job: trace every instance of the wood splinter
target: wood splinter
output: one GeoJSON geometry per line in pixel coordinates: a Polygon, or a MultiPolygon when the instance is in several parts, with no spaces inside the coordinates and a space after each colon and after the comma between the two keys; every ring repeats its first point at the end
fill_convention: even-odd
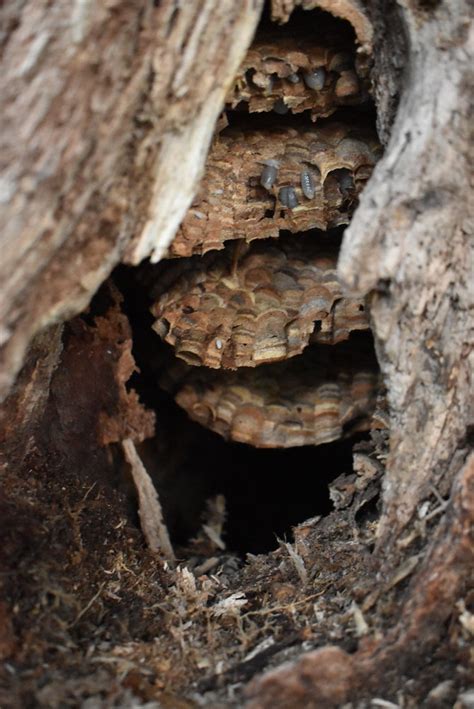
{"type": "Polygon", "coordinates": [[[136,449],[134,442],[130,439],[124,439],[121,444],[127,461],[130,465],[133,481],[137,490],[140,522],[144,536],[151,551],[162,554],[170,565],[174,566],[176,560],[166,525],[163,518],[162,510],[157,491],[136,449]]]}

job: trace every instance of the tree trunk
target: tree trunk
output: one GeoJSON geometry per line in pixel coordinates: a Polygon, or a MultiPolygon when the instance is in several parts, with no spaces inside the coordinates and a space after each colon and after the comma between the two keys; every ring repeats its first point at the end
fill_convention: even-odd
{"type": "MultiPolygon", "coordinates": [[[[472,601],[474,470],[472,450],[473,352],[472,204],[469,193],[469,122],[472,34],[466,2],[374,0],[275,0],[264,10],[262,0],[223,0],[53,3],[18,0],[1,8],[2,92],[0,379],[0,423],[4,478],[0,501],[4,590],[0,603],[0,654],[5,661],[1,706],[81,706],[91,696],[102,706],[115,699],[124,706],[139,701],[155,706],[353,707],[389,699],[399,706],[469,707],[469,646],[474,630],[472,601]],[[137,507],[144,531],[156,513],[165,539],[159,499],[178,481],[181,457],[203,446],[227,455],[207,432],[185,427],[174,408],[162,409],[132,389],[138,376],[151,380],[168,366],[152,335],[148,307],[162,319],[155,329],[176,324],[160,310],[158,295],[148,302],[150,273],[166,288],[169,270],[138,265],[170,255],[196,258],[238,236],[231,258],[234,281],[244,254],[256,253],[251,239],[277,237],[280,230],[324,229],[347,223],[352,215],[326,193],[316,194],[314,211],[283,210],[270,218],[266,193],[251,217],[245,185],[252,183],[252,155],[265,163],[269,146],[283,140],[314,170],[306,138],[320,142],[319,125],[294,129],[289,116],[280,133],[268,139],[264,119],[248,154],[242,152],[250,132],[218,134],[226,120],[220,117],[237,75],[243,83],[256,64],[238,73],[260,20],[264,29],[319,8],[351,24],[358,47],[359,88],[370,77],[383,156],[375,166],[341,242],[338,272],[344,291],[344,336],[367,327],[362,299],[370,303],[370,323],[388,401],[389,435],[374,424],[371,442],[354,449],[354,477],[342,476],[329,485],[336,510],[295,526],[295,546],[286,542],[266,557],[251,556],[239,572],[211,566],[222,551],[225,510],[218,498],[208,500],[208,520],[183,553],[187,563],[173,570],[156,549],[145,549],[135,517],[137,507]],[[135,499],[127,462],[133,458],[141,496],[149,488],[148,468],[159,490],[147,503],[135,499]],[[382,487],[375,524],[367,511],[382,487]],[[51,668],[42,677],[33,669],[47,662],[51,668]],[[189,557],[201,559],[192,575],[189,557]],[[206,177],[200,182],[211,144],[206,177]],[[339,501],[350,489],[350,503],[339,501]]],[[[196,468],[176,496],[188,511],[206,486],[196,468]]],[[[311,94],[302,105],[316,120],[335,111],[336,89],[319,104],[311,94]]],[[[194,340],[217,317],[214,302],[204,325],[191,328],[186,347],[188,365],[194,340]]],[[[337,342],[335,321],[313,337],[337,342]]],[[[186,280],[188,317],[195,305],[192,277],[186,280]]],[[[192,392],[208,418],[201,381],[192,392]]],[[[329,412],[324,394],[312,413],[329,412]]],[[[330,169],[359,169],[353,154],[351,161],[330,169]]],[[[208,362],[210,367],[223,343],[217,338],[208,362]]],[[[286,323],[294,321],[283,289],[286,323]]],[[[309,333],[294,348],[297,354],[309,343],[309,333]]],[[[258,83],[249,82],[249,97],[258,94],[258,83]]],[[[266,97],[257,110],[268,110],[273,99],[266,97]]],[[[328,131],[337,152],[338,129],[328,131]]]]}
{"type": "Polygon", "coordinates": [[[120,1],[97,5],[77,2],[72,9],[67,2],[10,3],[1,10],[3,24],[2,163],[2,256],[0,278],[2,285],[1,334],[2,360],[0,397],[6,394],[23,361],[27,346],[35,333],[82,310],[116,264],[123,258],[135,263],[149,256],[159,258],[171,239],[192,199],[223,99],[255,29],[261,2],[195,2],[176,7],[173,1],[155,3],[144,0],[133,7],[120,1]]]}
{"type": "MultiPolygon", "coordinates": [[[[386,378],[391,416],[391,450],[385,486],[386,515],[380,530],[380,544],[395,541],[433,485],[445,496],[464,462],[470,442],[467,438],[472,417],[472,278],[472,204],[469,197],[469,107],[467,43],[469,30],[467,5],[439,3],[434,9],[410,3],[399,18],[410,48],[405,67],[403,89],[385,156],[378,165],[345,238],[340,261],[340,274],[352,290],[372,294],[371,307],[380,361],[386,378]]],[[[382,54],[380,61],[378,89],[379,105],[388,105],[392,86],[391,76],[399,67],[382,54]]]]}

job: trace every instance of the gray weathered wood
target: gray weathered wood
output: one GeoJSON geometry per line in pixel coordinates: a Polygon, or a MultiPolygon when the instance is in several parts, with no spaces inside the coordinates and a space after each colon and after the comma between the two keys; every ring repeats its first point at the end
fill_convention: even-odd
{"type": "Polygon", "coordinates": [[[469,75],[472,68],[472,29],[469,24],[467,3],[446,1],[430,7],[412,2],[399,9],[398,21],[386,26],[389,47],[398,47],[391,67],[386,51],[378,65],[382,68],[377,87],[381,119],[386,129],[391,119],[391,97],[400,68],[399,62],[406,35],[409,48],[403,78],[401,100],[384,158],[379,162],[344,239],[339,265],[339,273],[354,293],[373,293],[371,308],[380,362],[386,378],[391,415],[391,451],[384,487],[385,513],[381,521],[380,542],[395,539],[411,518],[421,500],[431,495],[433,485],[445,496],[466,455],[466,436],[472,417],[473,387],[472,383],[474,312],[472,254],[472,198],[470,194],[469,139],[470,104],[469,75]]]}
{"type": "Polygon", "coordinates": [[[192,198],[223,99],[248,46],[260,14],[262,0],[201,0],[186,3],[113,0],[101,3],[31,0],[6,4],[0,11],[2,54],[2,71],[0,101],[0,250],[0,399],[4,397],[23,361],[26,349],[33,336],[51,323],[64,320],[84,308],[100,284],[122,258],[134,263],[150,255],[156,260],[169,243],[192,198]]]}

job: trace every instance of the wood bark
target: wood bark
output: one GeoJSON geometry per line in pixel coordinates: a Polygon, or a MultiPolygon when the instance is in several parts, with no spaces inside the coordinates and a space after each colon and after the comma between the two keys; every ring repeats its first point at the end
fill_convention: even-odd
{"type": "Polygon", "coordinates": [[[422,568],[412,581],[400,622],[374,646],[349,656],[337,648],[326,647],[304,657],[296,664],[265,675],[249,687],[252,708],[287,706],[337,706],[356,697],[362,685],[372,684],[374,692],[381,690],[380,675],[389,676],[395,663],[401,672],[423,652],[431,653],[442,636],[442,626],[452,612],[457,599],[472,586],[472,501],[472,456],[465,460],[472,446],[473,340],[472,200],[469,193],[470,151],[469,107],[473,96],[469,76],[472,59],[472,30],[467,3],[406,3],[402,7],[387,3],[372,3],[372,15],[377,37],[386,39],[385,46],[376,46],[375,91],[379,113],[380,136],[386,139],[386,151],[362,196],[361,203],[345,235],[339,265],[339,274],[355,295],[371,294],[371,310],[380,363],[386,379],[391,418],[390,451],[383,483],[384,503],[378,534],[378,554],[387,569],[394,566],[417,537],[415,517],[422,504],[433,492],[450,497],[449,509],[430,544],[422,568]]]}
{"type": "MultiPolygon", "coordinates": [[[[72,521],[67,529],[79,550],[69,569],[98,548],[97,531],[77,533],[77,520],[100,471],[116,483],[116,452],[110,445],[128,438],[136,443],[153,431],[154,418],[128,388],[134,365],[130,324],[115,300],[93,323],[74,319],[63,338],[63,322],[82,310],[119,261],[133,266],[148,258],[157,262],[166,252],[194,197],[218,117],[262,12],[261,0],[198,0],[188,3],[111,0],[107,3],[15,1],[0,9],[3,73],[0,182],[1,217],[0,396],[5,397],[0,420],[10,497],[20,512],[4,517],[9,535],[1,550],[8,559],[7,583],[26,536],[45,540],[40,523],[29,535],[29,474],[20,465],[46,449],[38,475],[56,520],[67,514],[72,521]],[[12,537],[16,522],[21,534],[12,537]]],[[[358,697],[377,696],[388,676],[393,693],[413,666],[446,640],[446,627],[471,590],[473,481],[472,438],[473,365],[472,204],[469,195],[469,77],[472,35],[465,1],[371,0],[366,7],[354,0],[273,0],[272,18],[284,24],[295,8],[324,8],[352,23],[363,54],[374,53],[373,83],[379,136],[386,149],[361,196],[361,202],[344,236],[338,273],[353,298],[368,298],[379,363],[385,379],[390,413],[390,441],[375,552],[364,564],[374,570],[369,595],[362,594],[366,614],[401,580],[411,579],[379,625],[385,632],[361,640],[354,654],[329,644],[252,682],[246,693],[251,707],[336,706],[358,697]],[[426,531],[422,507],[435,498],[439,504],[428,521],[440,520],[426,531]]],[[[236,620],[243,591],[221,601],[210,585],[198,584],[187,570],[178,571],[172,583],[165,577],[166,599],[153,587],[148,606],[161,609],[170,597],[185,598],[193,620],[212,599],[223,626],[236,620]]],[[[331,571],[342,546],[326,530],[340,528],[356,548],[355,513],[338,504],[335,516],[320,527],[311,521],[295,535],[298,543],[310,536],[336,593],[344,594],[331,571]]],[[[123,547],[138,548],[137,579],[146,554],[115,511],[126,507],[116,488],[95,519],[105,527],[103,547],[112,528],[123,547]]],[[[13,622],[7,616],[0,640],[1,656],[12,657],[18,648],[13,622]]],[[[77,626],[100,596],[101,586],[59,628],[77,626]]],[[[297,543],[288,553],[304,586],[308,576],[297,543]]],[[[289,590],[284,582],[269,587],[281,604],[289,590]]],[[[90,555],[96,567],[106,568],[108,561],[103,551],[90,555]]],[[[171,676],[180,670],[163,660],[157,671],[171,676]]],[[[275,578],[285,565],[275,552],[275,578]]],[[[175,627],[173,638],[184,653],[184,641],[175,627]]],[[[183,605],[177,605],[180,627],[186,625],[183,605]]],[[[112,571],[124,574],[121,558],[112,571]]],[[[359,572],[357,555],[347,557],[359,572]]],[[[45,572],[31,576],[38,585],[45,572]]]]}
{"type": "Polygon", "coordinates": [[[1,360],[0,397],[4,398],[21,366],[31,337],[52,323],[64,320],[82,309],[121,258],[135,264],[149,256],[157,260],[169,244],[193,196],[223,100],[250,41],[260,13],[261,1],[205,0],[177,5],[171,0],[155,3],[144,0],[132,5],[121,0],[100,3],[49,1],[5,3],[0,12],[2,26],[1,161],[1,281],[0,334],[1,360]]]}
{"type": "MultiPolygon", "coordinates": [[[[443,496],[449,494],[454,477],[463,464],[470,443],[468,437],[472,421],[473,323],[472,198],[469,191],[470,157],[470,103],[472,95],[469,85],[471,32],[466,3],[439,2],[435,7],[413,2],[400,9],[396,27],[401,24],[409,48],[404,71],[400,102],[383,159],[379,162],[350,227],[346,231],[339,264],[339,274],[355,293],[373,293],[371,308],[380,361],[386,379],[391,415],[391,451],[384,486],[385,513],[380,531],[380,545],[396,540],[434,485],[443,496]]],[[[394,62],[383,52],[379,61],[377,93],[382,121],[388,120],[383,109],[389,108],[401,49],[399,43],[394,62]]],[[[386,24],[389,47],[397,41],[386,24]]],[[[375,22],[383,22],[381,5],[375,22]]]]}

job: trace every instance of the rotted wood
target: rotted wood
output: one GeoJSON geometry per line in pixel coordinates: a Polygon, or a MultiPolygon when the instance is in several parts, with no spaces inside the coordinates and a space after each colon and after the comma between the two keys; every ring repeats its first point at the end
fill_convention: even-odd
{"type": "Polygon", "coordinates": [[[349,31],[345,39],[340,26],[334,30],[329,22],[314,21],[314,30],[309,35],[307,27],[302,37],[274,34],[259,37],[252,45],[241,66],[233,87],[225,100],[229,107],[234,109],[243,103],[250,113],[274,111],[280,114],[290,113],[295,114],[309,110],[312,120],[331,115],[339,106],[356,105],[367,100],[369,85],[369,64],[367,55],[354,54],[354,44],[349,31]]]}
{"type": "MultiPolygon", "coordinates": [[[[122,298],[115,288],[107,288],[108,292],[103,294],[106,305],[104,314],[96,317],[90,325],[81,317],[73,319],[68,325],[60,363],[55,372],[52,380],[48,406],[50,410],[45,419],[58,417],[49,430],[43,423],[42,435],[48,448],[56,447],[74,467],[79,460],[93,459],[99,450],[101,458],[105,458],[111,444],[129,439],[136,444],[154,435],[155,423],[155,413],[144,406],[135,390],[128,383],[137,366],[132,353],[132,331],[128,319],[121,309],[122,298]]],[[[97,463],[104,469],[110,467],[101,460],[97,463]]]]}
{"type": "Polygon", "coordinates": [[[237,239],[252,240],[278,236],[281,230],[300,232],[315,228],[324,230],[348,223],[357,203],[358,195],[365,185],[380,154],[380,146],[374,134],[366,126],[331,121],[315,127],[310,126],[239,130],[229,129],[216,137],[210,152],[200,190],[170,247],[169,254],[173,256],[187,256],[221,248],[226,240],[237,239]]]}
{"type": "Polygon", "coordinates": [[[193,197],[219,112],[255,29],[262,5],[261,0],[204,0],[176,5],[175,0],[128,2],[121,0],[105,3],[50,3],[44,0],[5,3],[0,10],[2,54],[0,201],[1,290],[0,321],[0,400],[5,396],[24,360],[26,349],[36,333],[81,311],[121,258],[136,263],[149,255],[157,260],[167,247],[193,197]]]}
{"type": "Polygon", "coordinates": [[[50,393],[50,388],[54,372],[59,363],[63,347],[62,343],[63,325],[56,325],[36,336],[29,349],[25,363],[12,389],[0,408],[0,469],[4,466],[11,465],[20,466],[26,456],[34,446],[50,393]]]}
{"type": "MultiPolygon", "coordinates": [[[[217,368],[253,367],[267,362],[278,361],[300,354],[309,342],[333,344],[347,339],[352,331],[369,329],[369,323],[363,299],[344,298],[336,273],[338,251],[323,234],[314,233],[306,236],[281,238],[271,243],[252,243],[241,256],[241,243],[228,245],[224,251],[184,261],[185,272],[161,294],[151,309],[156,319],[153,328],[163,339],[174,347],[175,354],[189,364],[217,368]]],[[[164,277],[160,272],[160,283],[164,277]]]]}
{"type": "MultiPolygon", "coordinates": [[[[393,696],[402,689],[408,678],[423,665],[429,665],[429,659],[446,641],[446,630],[453,618],[457,601],[467,595],[472,587],[472,571],[474,567],[474,457],[472,453],[454,479],[450,503],[419,568],[409,584],[398,622],[381,638],[368,637],[360,642],[358,650],[351,654],[336,646],[329,645],[304,654],[295,663],[286,663],[256,679],[247,686],[248,709],[285,709],[290,706],[299,707],[321,706],[335,708],[363,697],[393,696]]],[[[433,698],[426,706],[453,706],[441,697],[436,702],[433,684],[433,698]]],[[[470,703],[459,702],[454,705],[467,709],[470,703]]],[[[466,677],[468,687],[471,681],[466,677]]]]}
{"type": "MultiPolygon", "coordinates": [[[[324,647],[254,682],[248,692],[254,707],[339,706],[361,693],[385,691],[388,677],[394,694],[422,653],[436,653],[467,584],[472,561],[473,462],[466,459],[471,429],[472,313],[468,171],[468,9],[465,3],[407,1],[403,4],[369,2],[378,33],[386,44],[375,72],[380,127],[387,139],[405,61],[402,101],[385,157],[375,171],[345,238],[340,266],[341,279],[353,289],[354,300],[369,295],[379,357],[386,379],[391,412],[391,443],[375,559],[396,573],[397,556],[404,563],[415,540],[417,573],[407,585],[398,621],[387,617],[385,637],[374,635],[361,640],[357,651],[349,655],[342,648],[324,647]],[[409,527],[432,489],[449,499],[440,511],[440,524],[423,540],[409,527]]],[[[7,163],[1,194],[5,207],[5,316],[1,321],[4,350],[3,388],[6,392],[35,332],[78,311],[121,256],[133,264],[148,255],[160,259],[190,202],[217,113],[255,24],[259,3],[175,3],[163,1],[157,9],[143,2],[140,15],[126,3],[76,4],[72,23],[61,5],[27,2],[8,8],[9,37],[4,42],[8,82],[6,148],[7,163]],[[113,47],[113,61],[103,60],[113,47]]],[[[285,362],[236,373],[206,371],[177,362],[165,375],[180,404],[205,425],[229,438],[263,446],[317,444],[372,426],[379,377],[370,357],[343,355],[339,370],[336,352],[346,349],[347,342],[333,348],[307,347],[304,354],[285,362]]],[[[58,430],[60,440],[73,441],[81,462],[83,440],[109,444],[136,430],[138,439],[154,423],[125,385],[131,372],[131,333],[116,340],[103,319],[90,328],[76,323],[78,338],[98,346],[100,401],[89,411],[97,389],[80,346],[65,352],[75,373],[74,387],[67,372],[58,376],[52,396],[69,412],[73,393],[86,416],[79,435],[73,426],[58,430]],[[120,425],[106,414],[112,395],[120,425]],[[109,357],[112,342],[117,360],[111,369],[109,357]]],[[[304,228],[305,203],[322,196],[350,215],[355,195],[334,175],[318,186],[316,164],[309,163],[316,194],[310,199],[311,181],[302,184],[299,157],[293,165],[255,165],[255,145],[249,164],[232,177],[235,200],[242,176],[264,204],[259,214],[283,228],[294,231],[304,228]],[[264,213],[280,203],[283,213],[271,218],[264,213]],[[271,185],[273,167],[279,177],[271,185]]],[[[21,424],[38,419],[61,348],[60,329],[52,331],[51,357],[45,339],[32,353],[13,399],[21,424]]],[[[363,51],[372,45],[372,28],[365,11],[355,0],[272,0],[272,15],[284,23],[295,7],[324,7],[352,22],[363,51]]],[[[179,256],[223,247],[214,223],[206,243],[207,213],[196,206],[193,219],[203,223],[181,243],[179,256]]],[[[228,175],[216,177],[218,199],[208,210],[225,201],[228,175]]],[[[252,240],[257,232],[239,234],[232,214],[227,239],[252,240]]],[[[322,229],[334,218],[322,211],[322,229]]],[[[281,161],[273,152],[262,159],[281,161]]]]}
{"type": "Polygon", "coordinates": [[[382,109],[391,110],[394,87],[399,85],[401,48],[408,46],[407,67],[399,108],[385,153],[374,172],[343,240],[339,268],[341,278],[354,294],[371,294],[371,310],[379,358],[387,386],[391,418],[391,450],[384,482],[384,511],[380,526],[380,551],[404,536],[407,525],[416,520],[416,509],[435,487],[444,495],[449,494],[453,478],[464,462],[471,443],[474,357],[473,277],[472,262],[473,227],[470,188],[470,100],[469,79],[472,63],[472,46],[468,4],[443,2],[428,6],[412,2],[385,15],[382,6],[372,4],[378,30],[389,38],[388,47],[399,49],[391,55],[382,51],[376,75],[376,95],[382,109]]]}
{"type": "Polygon", "coordinates": [[[192,419],[218,433],[225,438],[263,448],[272,448],[322,444],[371,428],[380,383],[376,358],[371,352],[369,340],[366,347],[359,343],[356,358],[351,343],[333,346],[308,347],[302,355],[280,363],[260,366],[254,369],[241,369],[236,372],[210,370],[203,367],[190,367],[176,359],[169,367],[159,383],[172,392],[178,405],[185,409],[192,419]]]}

